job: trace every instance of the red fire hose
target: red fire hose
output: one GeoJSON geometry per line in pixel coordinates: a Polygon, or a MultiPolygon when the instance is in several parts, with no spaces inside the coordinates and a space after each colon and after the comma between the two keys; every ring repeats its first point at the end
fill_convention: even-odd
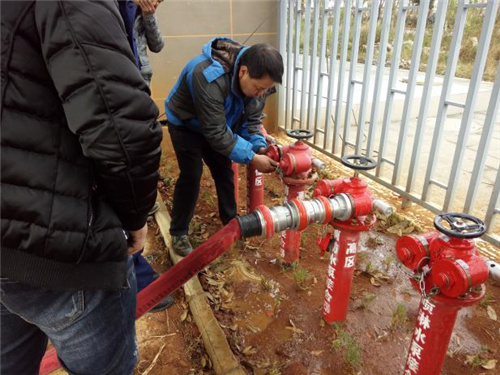
{"type": "MultiPolygon", "coordinates": [[[[196,248],[193,252],[172,267],[152,283],[142,290],[137,296],[136,319],[140,318],[141,316],[152,308],[159,302],[179,288],[190,279],[201,271],[210,263],[224,253],[234,243],[241,237],[241,232],[238,220],[234,219],[208,239],[205,243],[196,248]]],[[[46,375],[60,367],[55,349],[51,348],[45,354],[41,362],[39,374],[46,375]]]]}

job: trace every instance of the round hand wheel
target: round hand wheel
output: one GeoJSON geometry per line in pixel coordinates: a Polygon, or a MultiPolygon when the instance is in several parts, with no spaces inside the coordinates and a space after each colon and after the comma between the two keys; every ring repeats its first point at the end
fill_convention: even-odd
{"type": "Polygon", "coordinates": [[[435,228],[442,233],[452,237],[468,239],[480,237],[482,235],[486,232],[486,227],[483,221],[471,215],[460,213],[445,213],[437,216],[434,221],[435,228]],[[448,222],[449,228],[443,225],[443,221],[448,222]]]}
{"type": "Polygon", "coordinates": [[[357,155],[347,155],[342,157],[341,161],[343,165],[355,170],[369,170],[373,169],[377,166],[377,162],[369,157],[357,155]]]}
{"type": "Polygon", "coordinates": [[[303,129],[295,129],[293,130],[287,130],[286,132],[289,137],[299,140],[312,138],[314,134],[313,133],[311,130],[303,129]]]}

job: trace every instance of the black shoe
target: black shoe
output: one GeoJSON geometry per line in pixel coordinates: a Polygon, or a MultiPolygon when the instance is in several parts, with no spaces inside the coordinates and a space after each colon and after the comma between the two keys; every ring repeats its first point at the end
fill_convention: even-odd
{"type": "Polygon", "coordinates": [[[190,243],[187,235],[175,236],[171,235],[172,241],[172,247],[175,253],[180,256],[184,257],[191,253],[193,249],[190,243]]]}
{"type": "MultiPolygon", "coordinates": [[[[175,301],[174,298],[170,295],[164,299],[157,304],[157,305],[148,311],[151,313],[162,311],[170,307],[174,304],[175,301]]],[[[154,273],[153,277],[152,278],[152,282],[156,280],[160,275],[158,273],[154,273]]]]}
{"type": "Polygon", "coordinates": [[[167,309],[173,305],[175,301],[173,297],[170,295],[164,299],[157,304],[157,305],[148,311],[151,313],[153,313],[165,310],[166,309],[167,309]]]}

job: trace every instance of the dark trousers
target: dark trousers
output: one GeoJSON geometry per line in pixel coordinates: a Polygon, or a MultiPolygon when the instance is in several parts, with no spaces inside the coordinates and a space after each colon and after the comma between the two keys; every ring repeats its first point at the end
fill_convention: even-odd
{"type": "Polygon", "coordinates": [[[231,167],[231,159],[213,150],[203,135],[191,130],[186,127],[169,124],[169,131],[180,169],[180,174],[175,186],[173,202],[172,219],[170,230],[171,235],[178,236],[188,234],[189,224],[194,214],[196,204],[199,193],[204,161],[208,167],[214,180],[217,192],[219,215],[221,220],[224,225],[236,216],[236,204],[234,192],[234,174],[231,167]]]}

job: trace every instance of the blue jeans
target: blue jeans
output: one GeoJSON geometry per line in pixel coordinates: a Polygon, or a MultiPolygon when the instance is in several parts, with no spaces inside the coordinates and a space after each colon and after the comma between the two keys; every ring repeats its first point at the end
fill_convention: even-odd
{"type": "Polygon", "coordinates": [[[118,291],[87,291],[65,292],[43,290],[2,278],[0,286],[1,294],[0,304],[1,334],[1,358],[0,367],[2,375],[37,375],[49,338],[57,351],[60,362],[70,374],[114,374],[121,375],[132,374],[138,358],[135,334],[136,283],[131,256],[128,263],[128,286],[118,291]]]}

